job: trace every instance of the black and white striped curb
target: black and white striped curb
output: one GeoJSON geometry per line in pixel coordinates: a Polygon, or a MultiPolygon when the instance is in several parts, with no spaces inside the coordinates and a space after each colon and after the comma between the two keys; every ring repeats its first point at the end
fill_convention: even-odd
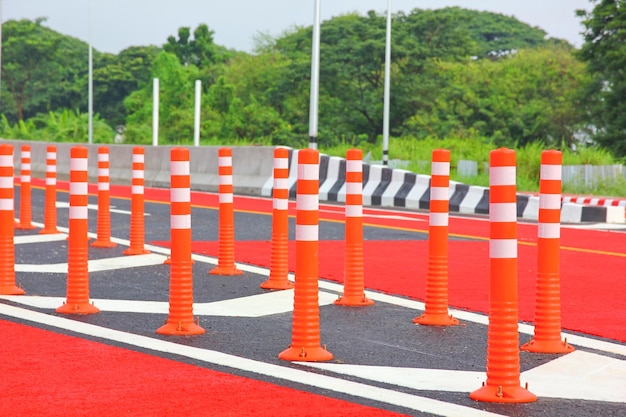
{"type": "MultiPolygon", "coordinates": [[[[415,209],[428,209],[430,204],[430,176],[417,174],[401,169],[393,169],[379,165],[371,165],[363,163],[363,205],[374,207],[393,207],[415,209]]],[[[345,159],[326,155],[320,155],[319,192],[320,201],[345,203],[345,159]]],[[[625,206],[593,206],[567,202],[563,202],[561,212],[561,222],[568,223],[594,222],[599,223],[625,223],[625,206]]],[[[469,185],[451,181],[449,194],[450,212],[469,214],[489,214],[489,188],[469,185]]],[[[538,220],[539,196],[517,194],[517,213],[519,219],[538,220]]],[[[297,175],[297,150],[290,150],[289,179],[290,198],[295,198],[297,175]]],[[[269,178],[263,187],[260,195],[270,197],[272,193],[273,180],[269,178]]]]}

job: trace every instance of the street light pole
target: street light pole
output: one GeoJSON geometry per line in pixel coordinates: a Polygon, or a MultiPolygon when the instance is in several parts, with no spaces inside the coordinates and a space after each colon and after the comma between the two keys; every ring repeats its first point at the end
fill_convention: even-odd
{"type": "Polygon", "coordinates": [[[2,0],[0,0],[0,112],[1,110],[1,97],[2,87],[1,78],[2,62],[1,58],[2,54],[2,0]]]}
{"type": "Polygon", "coordinates": [[[88,0],[88,32],[89,54],[88,85],[88,144],[93,144],[93,56],[92,45],[91,12],[91,0],[88,0]]]}
{"type": "Polygon", "coordinates": [[[383,139],[382,160],[384,166],[388,165],[389,128],[390,97],[390,72],[391,50],[391,0],[388,0],[387,14],[386,33],[385,67],[384,82],[384,104],[383,127],[383,139]]]}
{"type": "Polygon", "coordinates": [[[309,127],[309,148],[314,149],[318,148],[317,138],[318,134],[318,107],[319,85],[319,61],[320,39],[320,0],[315,0],[315,19],[313,29],[312,52],[311,77],[310,100],[309,127]]]}

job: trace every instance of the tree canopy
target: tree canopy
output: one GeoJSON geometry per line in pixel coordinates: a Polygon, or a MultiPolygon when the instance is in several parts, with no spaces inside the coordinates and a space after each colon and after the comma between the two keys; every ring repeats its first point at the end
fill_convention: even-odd
{"type": "Polygon", "coordinates": [[[592,11],[580,10],[577,13],[585,27],[584,37],[585,41],[578,55],[587,65],[592,81],[585,93],[591,131],[595,140],[613,150],[620,156],[626,156],[626,103],[626,2],[622,0],[592,0],[595,5],[592,11]]]}
{"type": "Polygon", "coordinates": [[[3,26],[2,49],[2,113],[11,121],[21,120],[58,108],[76,109],[85,107],[87,101],[81,89],[86,85],[83,79],[88,72],[87,57],[88,53],[87,44],[76,39],[62,35],[44,26],[45,18],[34,20],[7,21],[3,26]]]}
{"type": "MultiPolygon", "coordinates": [[[[612,57],[608,47],[604,53],[585,46],[580,54],[589,64],[579,62],[572,46],[562,40],[548,38],[543,30],[501,14],[451,7],[433,10],[416,9],[392,15],[391,94],[390,125],[391,135],[439,138],[455,137],[486,140],[509,146],[529,143],[572,144],[583,127],[600,126],[608,144],[619,131],[599,123],[614,120],[600,107],[608,101],[606,90],[592,100],[580,93],[610,82],[611,91],[624,92],[618,74],[619,60],[604,64],[597,59],[612,57]],[[583,105],[587,102],[596,104],[593,112],[583,105]]],[[[274,38],[265,36],[254,54],[232,51],[214,43],[214,32],[204,23],[193,29],[183,26],[160,46],[132,46],[116,54],[94,52],[94,111],[112,127],[124,125],[128,142],[150,143],[152,127],[152,78],[160,78],[160,140],[164,143],[184,143],[193,139],[194,81],[202,80],[201,138],[218,138],[224,142],[250,139],[297,147],[307,144],[308,132],[312,27],[296,27],[274,38]]],[[[319,117],[319,141],[322,147],[344,142],[357,146],[361,141],[376,142],[382,133],[386,15],[370,11],[364,15],[349,13],[322,22],[321,33],[319,117]]],[[[44,20],[33,21],[10,21],[3,26],[2,111],[8,122],[39,117],[67,109],[85,112],[87,97],[87,44],[44,27],[44,20]]],[[[623,39],[614,34],[611,48],[624,44],[623,39]]]]}

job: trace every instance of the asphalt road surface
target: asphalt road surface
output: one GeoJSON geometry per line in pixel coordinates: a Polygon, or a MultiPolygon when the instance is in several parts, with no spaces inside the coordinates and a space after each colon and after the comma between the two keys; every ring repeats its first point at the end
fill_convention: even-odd
{"type": "MultiPolygon", "coordinates": [[[[170,250],[149,243],[170,240],[169,205],[165,202],[145,201],[145,243],[151,254],[125,257],[121,252],[128,247],[130,200],[123,198],[111,198],[111,233],[118,246],[110,249],[90,248],[90,296],[101,313],[77,317],[55,314],[54,309],[62,304],[66,297],[67,243],[64,235],[39,235],[36,231],[16,231],[15,259],[17,279],[28,293],[24,296],[1,296],[0,301],[0,318],[183,362],[413,416],[449,415],[464,416],[496,415],[526,417],[599,416],[626,416],[626,349],[625,344],[575,333],[570,340],[577,350],[567,355],[520,354],[521,383],[529,382],[529,390],[538,396],[538,401],[526,404],[498,404],[474,402],[467,393],[480,387],[485,378],[487,339],[487,316],[469,311],[455,311],[453,315],[463,321],[463,326],[445,327],[415,326],[411,320],[422,313],[423,301],[371,291],[366,294],[377,303],[367,308],[347,308],[331,304],[343,287],[339,283],[319,279],[321,340],[334,355],[334,360],[324,363],[290,363],[276,357],[291,343],[293,291],[268,292],[259,288],[259,284],[267,279],[268,270],[260,266],[237,264],[245,273],[239,277],[208,275],[217,262],[213,257],[194,255],[193,275],[194,313],[208,333],[194,337],[168,337],[155,334],[167,316],[169,293],[169,266],[164,263],[170,250]]],[[[271,235],[271,214],[247,210],[235,212],[235,240],[268,241],[271,235]]],[[[193,241],[215,241],[218,237],[218,211],[213,207],[194,207],[192,217],[193,241]]],[[[398,228],[364,227],[364,239],[387,240],[427,239],[425,233],[398,228]]],[[[321,220],[320,240],[343,240],[344,227],[341,222],[321,220]]],[[[42,227],[44,191],[34,186],[32,193],[34,222],[42,227]]],[[[67,193],[58,191],[58,223],[60,228],[68,227],[67,193]]],[[[96,233],[96,210],[89,209],[90,232],[96,233]]],[[[530,326],[521,323],[519,331],[528,333],[530,326]]],[[[89,202],[95,208],[98,200],[92,195],[89,202]]],[[[295,221],[292,217],[290,227],[292,240],[295,221]]],[[[16,207],[19,207],[19,194],[16,190],[16,207]]],[[[526,334],[519,338],[525,342],[530,336],[526,334]]]]}

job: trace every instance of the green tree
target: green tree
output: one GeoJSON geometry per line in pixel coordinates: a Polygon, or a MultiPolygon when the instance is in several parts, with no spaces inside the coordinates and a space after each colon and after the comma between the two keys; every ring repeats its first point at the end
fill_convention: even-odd
{"type": "Polygon", "coordinates": [[[587,68],[593,80],[586,92],[588,108],[591,120],[594,139],[601,144],[613,150],[618,156],[626,156],[626,114],[623,110],[626,106],[626,2],[622,0],[591,0],[595,5],[592,11],[578,10],[577,15],[582,18],[582,22],[585,27],[584,37],[585,41],[578,56],[588,64],[587,68]]]}
{"type": "Polygon", "coordinates": [[[3,105],[2,112],[11,120],[22,120],[41,112],[46,112],[59,108],[68,108],[77,109],[86,107],[86,96],[83,92],[86,87],[87,61],[88,47],[85,43],[58,33],[44,26],[45,18],[34,20],[7,21],[3,26],[3,43],[2,48],[3,60],[2,71],[3,105]]]}
{"type": "MultiPolygon", "coordinates": [[[[194,86],[195,81],[198,77],[198,70],[194,65],[183,66],[175,55],[162,51],[157,56],[153,63],[150,77],[159,79],[160,92],[159,97],[160,122],[159,132],[160,140],[166,143],[184,143],[193,139],[193,108],[194,86]]],[[[131,93],[124,102],[127,112],[125,136],[129,142],[138,143],[145,143],[150,142],[152,135],[151,131],[152,123],[152,83],[146,83],[142,88],[131,93]]]]}
{"type": "Polygon", "coordinates": [[[210,30],[206,24],[201,24],[193,31],[193,39],[191,36],[191,31],[189,27],[180,27],[178,33],[178,39],[173,36],[168,36],[166,44],[162,47],[165,51],[176,55],[183,65],[194,65],[201,68],[214,64],[218,61],[218,49],[213,40],[214,31],[210,30]]]}
{"type": "Polygon", "coordinates": [[[118,55],[108,54],[94,54],[94,106],[96,111],[113,126],[125,124],[126,112],[124,106],[124,99],[132,92],[152,82],[151,73],[152,64],[160,50],[158,47],[151,46],[145,47],[134,46],[123,50],[118,55]]]}
{"type": "Polygon", "coordinates": [[[490,137],[500,145],[513,146],[522,146],[532,142],[541,142],[553,145],[570,144],[575,141],[575,135],[584,123],[584,113],[579,92],[588,82],[584,64],[579,62],[571,53],[569,48],[557,45],[548,47],[521,50],[511,56],[497,60],[468,60],[464,62],[440,62],[436,64],[437,80],[437,95],[429,106],[425,106],[415,113],[405,124],[404,133],[420,137],[459,137],[463,138],[490,137]]]}
{"type": "MultiPolygon", "coordinates": [[[[4,137],[15,139],[36,140],[60,142],[86,142],[88,133],[88,114],[65,109],[45,114],[39,114],[26,120],[20,120],[12,125],[3,114],[0,120],[0,134],[4,137]]],[[[93,131],[95,143],[109,143],[113,140],[115,131],[96,115],[93,117],[93,131]]]]}
{"type": "Polygon", "coordinates": [[[476,44],[475,54],[478,58],[505,56],[516,50],[546,46],[550,44],[557,44],[565,47],[570,46],[566,41],[552,38],[546,40],[547,34],[543,29],[531,26],[518,20],[514,17],[496,13],[463,9],[456,7],[441,9],[441,13],[454,15],[458,26],[468,31],[471,37],[476,44]]]}
{"type": "MultiPolygon", "coordinates": [[[[441,87],[440,62],[459,62],[465,64],[471,56],[479,58],[505,56],[518,49],[545,46],[561,42],[545,39],[545,32],[503,15],[452,7],[435,10],[414,9],[409,14],[399,13],[392,17],[391,107],[390,124],[392,134],[401,132],[407,120],[417,114],[431,108],[437,99],[441,87]]],[[[322,23],[321,34],[319,118],[320,142],[324,144],[340,139],[358,142],[363,134],[373,143],[382,132],[384,64],[386,17],[370,11],[364,17],[354,13],[336,17],[322,23]]],[[[308,123],[308,97],[310,78],[310,57],[312,28],[296,28],[276,40],[273,50],[288,58],[289,65],[280,72],[285,76],[274,89],[283,103],[297,103],[302,112],[280,112],[297,133],[305,134],[308,123]]]]}

